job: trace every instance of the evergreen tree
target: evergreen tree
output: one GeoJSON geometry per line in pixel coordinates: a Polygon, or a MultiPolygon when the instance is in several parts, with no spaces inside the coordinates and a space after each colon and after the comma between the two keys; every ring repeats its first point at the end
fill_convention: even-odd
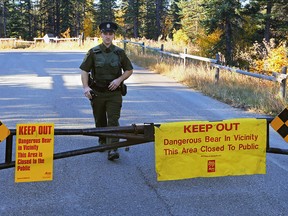
{"type": "Polygon", "coordinates": [[[43,0],[33,0],[32,3],[32,16],[33,24],[32,29],[34,37],[43,37],[45,32],[43,30],[43,26],[44,20],[42,19],[43,17],[43,11],[41,11],[42,1],[43,0]]]}
{"type": "Polygon", "coordinates": [[[6,37],[7,33],[7,28],[6,30],[7,23],[6,25],[7,19],[7,0],[2,0],[0,3],[0,38],[2,37],[6,37]]]}
{"type": "Polygon", "coordinates": [[[7,9],[7,29],[6,27],[7,35],[10,37],[17,37],[15,38],[22,37],[23,39],[24,35],[23,33],[24,31],[22,24],[22,6],[20,1],[8,1],[6,5],[7,9]]]}
{"type": "Polygon", "coordinates": [[[115,9],[117,8],[116,1],[117,0],[99,0],[98,4],[96,4],[97,22],[99,25],[101,22],[110,21],[115,21],[115,9]]]}
{"type": "Polygon", "coordinates": [[[125,28],[125,36],[137,38],[141,35],[140,34],[139,32],[141,27],[140,24],[142,17],[141,8],[143,7],[144,3],[144,1],[142,0],[123,0],[121,9],[122,9],[124,13],[123,18],[124,16],[125,28]]]}
{"type": "Polygon", "coordinates": [[[248,16],[250,16],[253,21],[252,25],[257,30],[254,36],[254,40],[261,42],[264,38],[268,43],[271,38],[275,38],[277,42],[287,39],[286,34],[287,36],[288,30],[288,20],[287,16],[288,8],[288,2],[285,0],[252,0],[245,6],[248,16]]]}
{"type": "MultiPolygon", "coordinates": [[[[56,27],[57,25],[55,34],[60,36],[60,33],[62,33],[70,29],[70,34],[74,36],[76,36],[76,33],[78,33],[76,29],[77,28],[76,15],[76,11],[75,6],[71,0],[61,0],[61,4],[60,5],[60,0],[56,5],[56,7],[60,7],[57,9],[56,21],[57,20],[56,25],[56,27]]],[[[82,2],[78,3],[81,4],[81,3],[82,2]]]]}
{"type": "Polygon", "coordinates": [[[236,45],[235,36],[242,30],[240,29],[242,21],[240,14],[241,10],[241,6],[240,1],[236,0],[208,0],[203,5],[206,15],[205,19],[204,19],[203,23],[206,28],[207,33],[213,33],[216,29],[220,29],[224,32],[218,47],[220,51],[224,52],[225,57],[227,64],[233,64],[233,55],[234,55],[233,51],[236,45]],[[225,49],[220,50],[221,46],[225,49]]]}
{"type": "Polygon", "coordinates": [[[157,38],[160,36],[162,36],[163,39],[163,32],[164,34],[163,30],[164,18],[166,14],[165,13],[165,0],[155,0],[156,10],[155,8],[156,24],[156,34],[157,38]]]}
{"type": "Polygon", "coordinates": [[[114,21],[118,23],[120,27],[120,32],[124,29],[123,33],[128,37],[143,37],[156,40],[160,38],[172,37],[173,30],[180,30],[183,35],[189,36],[190,41],[199,41],[200,36],[218,35],[222,34],[216,47],[217,51],[225,53],[226,59],[230,65],[233,61],[234,52],[237,46],[242,48],[250,45],[256,41],[268,40],[274,38],[277,43],[287,40],[288,26],[288,0],[282,0],[169,0],[121,0],[97,0],[99,1],[90,0],[0,0],[0,37],[22,37],[23,39],[30,40],[34,37],[42,37],[48,33],[52,33],[57,36],[69,29],[72,37],[76,37],[84,31],[86,36],[94,36],[99,24],[104,21],[114,21]]]}
{"type": "Polygon", "coordinates": [[[170,8],[170,13],[172,26],[171,30],[176,29],[174,30],[179,30],[181,28],[181,24],[180,11],[181,11],[179,6],[180,4],[180,0],[173,0],[170,8]]]}
{"type": "Polygon", "coordinates": [[[273,8],[272,9],[272,13],[274,18],[271,24],[272,37],[277,39],[278,42],[283,41],[287,41],[288,39],[288,15],[287,17],[288,11],[288,1],[286,0],[276,0],[273,8]]]}
{"type": "Polygon", "coordinates": [[[145,8],[146,14],[145,14],[143,26],[144,28],[143,36],[149,39],[152,39],[157,40],[158,38],[156,26],[156,20],[155,16],[156,6],[154,2],[152,1],[146,1],[145,8]]]}
{"type": "Polygon", "coordinates": [[[181,19],[181,27],[186,35],[192,40],[192,41],[196,39],[198,34],[200,33],[201,26],[201,22],[204,18],[203,9],[201,6],[201,4],[206,1],[200,0],[181,0],[178,4],[180,10],[179,14],[181,19]]]}
{"type": "MultiPolygon", "coordinates": [[[[40,0],[39,5],[39,12],[40,12],[39,16],[39,20],[41,24],[40,30],[43,36],[46,34],[50,33],[51,34],[55,34],[57,33],[55,27],[55,4],[55,0],[40,0]]],[[[57,21],[57,18],[56,19],[57,21]]]]}

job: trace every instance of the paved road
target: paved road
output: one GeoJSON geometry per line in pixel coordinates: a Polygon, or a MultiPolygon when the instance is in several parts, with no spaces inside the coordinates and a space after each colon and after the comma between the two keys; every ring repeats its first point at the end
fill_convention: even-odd
{"type": "MultiPolygon", "coordinates": [[[[288,209],[288,175],[287,171],[288,156],[267,154],[267,175],[236,176],[211,178],[198,178],[175,181],[157,182],[155,170],[154,143],[147,143],[131,147],[129,152],[121,151],[120,161],[114,162],[107,161],[105,153],[96,153],[64,159],[54,161],[54,179],[50,182],[24,183],[14,183],[14,169],[0,170],[0,215],[10,216],[33,215],[37,216],[82,215],[159,215],[163,216],[202,215],[241,215],[245,216],[266,215],[288,215],[288,209]]],[[[55,122],[55,128],[89,128],[94,126],[89,102],[83,97],[78,67],[85,53],[61,52],[0,52],[0,120],[10,128],[15,128],[17,123],[40,122],[55,122]]],[[[135,66],[135,73],[128,82],[129,93],[125,98],[121,121],[121,125],[130,125],[134,123],[158,123],[189,120],[217,120],[233,118],[254,117],[264,117],[236,109],[205,96],[200,93],[186,88],[170,79],[135,66]]],[[[62,136],[55,138],[55,153],[95,145],[96,139],[92,137],[62,136]]],[[[274,131],[270,129],[270,142],[271,146],[287,148],[287,144],[274,131]]],[[[4,158],[5,141],[0,146],[0,159],[2,164],[4,158]]]]}

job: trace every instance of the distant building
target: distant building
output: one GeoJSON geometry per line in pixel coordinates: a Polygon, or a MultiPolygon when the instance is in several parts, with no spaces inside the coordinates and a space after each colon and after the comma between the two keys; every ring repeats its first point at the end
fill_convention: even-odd
{"type": "Polygon", "coordinates": [[[52,34],[49,33],[47,34],[43,37],[43,39],[45,43],[49,43],[53,41],[54,39],[55,41],[55,36],[52,34]]]}

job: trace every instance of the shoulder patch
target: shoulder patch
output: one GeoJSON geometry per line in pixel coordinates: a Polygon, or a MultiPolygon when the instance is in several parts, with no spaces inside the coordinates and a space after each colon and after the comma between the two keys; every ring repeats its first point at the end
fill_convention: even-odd
{"type": "Polygon", "coordinates": [[[102,52],[99,46],[95,46],[97,47],[92,48],[92,52],[95,54],[100,53],[102,52]]]}
{"type": "Polygon", "coordinates": [[[90,54],[90,49],[87,53],[86,51],[85,58],[84,56],[83,62],[85,62],[90,54]]]}

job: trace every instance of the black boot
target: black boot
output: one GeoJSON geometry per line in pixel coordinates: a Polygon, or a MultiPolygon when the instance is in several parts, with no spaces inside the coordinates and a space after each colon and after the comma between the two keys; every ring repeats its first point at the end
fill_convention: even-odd
{"type": "Polygon", "coordinates": [[[116,148],[116,150],[112,150],[108,151],[108,160],[112,161],[119,158],[120,155],[119,154],[117,150],[116,148]]]}

